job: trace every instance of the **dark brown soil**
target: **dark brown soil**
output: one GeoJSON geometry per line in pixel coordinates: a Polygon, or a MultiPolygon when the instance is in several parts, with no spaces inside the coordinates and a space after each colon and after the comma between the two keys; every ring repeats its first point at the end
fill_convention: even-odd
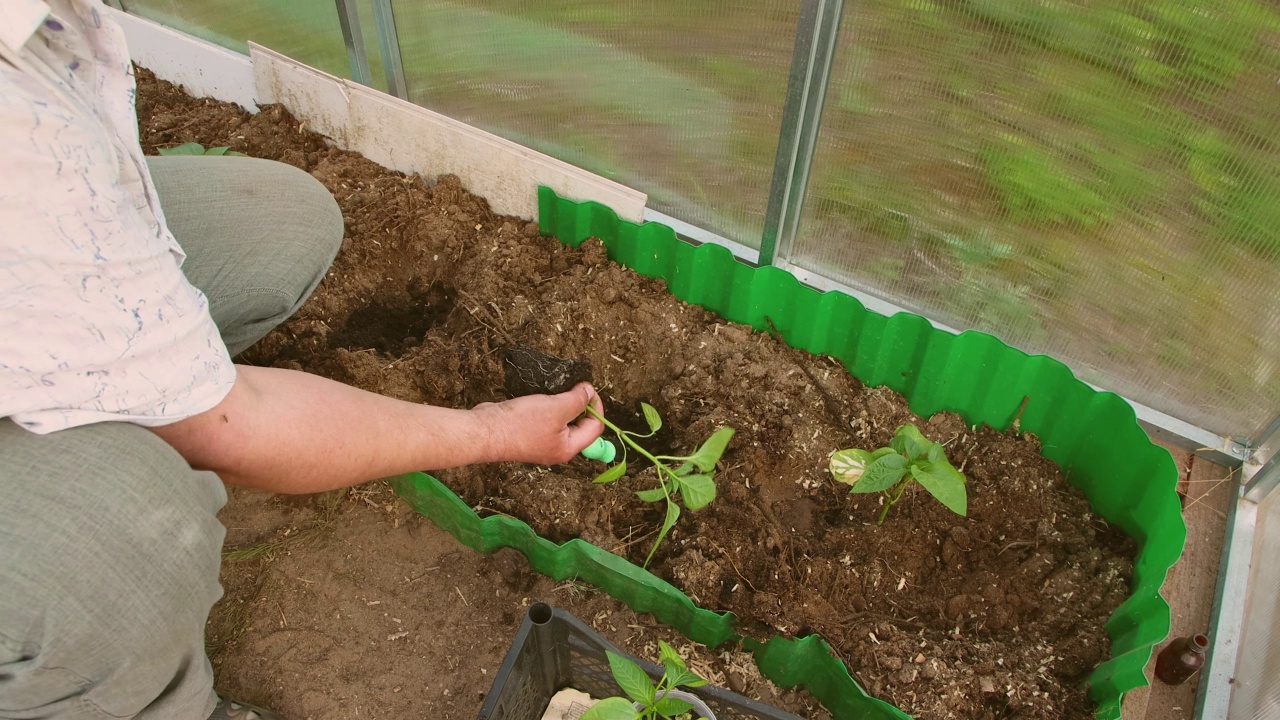
{"type": "MultiPolygon", "coordinates": [[[[573,250],[539,234],[535,223],[497,215],[450,176],[430,180],[391,173],[306,131],[280,106],[251,117],[221,103],[194,100],[144,74],[138,109],[146,149],[194,141],[288,162],[309,171],[333,191],[346,216],[347,236],[331,273],[299,314],[248,352],[240,361],[303,369],[401,399],[458,407],[504,398],[503,350],[517,344],[589,363],[611,419],[629,429],[643,428],[638,402],[652,403],[665,419],[653,450],[684,455],[725,424],[738,430],[719,467],[719,499],[700,512],[685,512],[649,568],[707,608],[735,612],[746,636],[823,635],[866,689],[920,718],[1087,718],[1092,708],[1078,685],[1110,652],[1104,621],[1128,594],[1133,544],[1092,513],[1031,435],[969,427],[955,414],[919,419],[893,391],[863,386],[832,359],[811,355],[670,297],[663,285],[611,263],[597,240],[573,250]],[[825,469],[836,448],[880,448],[906,422],[916,423],[968,477],[969,516],[956,516],[918,488],[910,491],[878,528],[879,495],[850,495],[825,469]]],[[[471,552],[436,536],[421,549],[411,533],[437,532],[375,485],[352,492],[362,503],[253,499],[271,512],[304,514],[319,537],[293,546],[263,575],[232,562],[224,578],[229,597],[214,614],[214,627],[246,604],[261,606],[264,587],[291,572],[306,580],[278,622],[330,626],[326,632],[273,640],[295,657],[327,656],[337,645],[353,667],[411,645],[395,641],[403,617],[379,614],[366,572],[386,564],[384,592],[403,599],[407,583],[439,601],[415,621],[425,635],[406,657],[420,654],[426,663],[371,686],[349,685],[366,708],[358,716],[320,688],[283,690],[307,715],[328,717],[472,717],[480,704],[468,691],[452,693],[448,714],[438,705],[458,658],[475,655],[475,632],[450,635],[458,627],[483,625],[508,641],[528,597],[565,605],[548,583],[511,559],[466,557],[463,563],[506,579],[479,585],[511,596],[491,609],[449,602],[459,574],[442,583],[423,578],[426,572],[450,572],[471,552]],[[314,598],[350,595],[332,622],[310,610],[314,598]],[[341,546],[309,566],[283,569],[306,548],[341,546]],[[374,557],[354,569],[344,590],[340,564],[374,557]]],[[[638,470],[612,486],[589,482],[605,466],[580,458],[562,466],[486,465],[439,473],[440,479],[483,514],[511,514],[557,542],[577,536],[642,563],[663,512],[638,500],[632,491],[656,486],[652,468],[638,470]]],[[[781,696],[741,668],[739,656],[706,653],[705,668],[736,688],[804,715],[823,716],[804,695],[781,696]]],[[[213,652],[222,682],[239,677],[262,642],[242,629],[213,652]]],[[[654,624],[593,593],[606,612],[648,630],[641,642],[653,643],[654,624]]],[[[255,669],[261,683],[308,682],[306,669],[286,682],[269,666],[255,669]]],[[[266,528],[233,528],[231,537],[263,538],[266,528]]]]}

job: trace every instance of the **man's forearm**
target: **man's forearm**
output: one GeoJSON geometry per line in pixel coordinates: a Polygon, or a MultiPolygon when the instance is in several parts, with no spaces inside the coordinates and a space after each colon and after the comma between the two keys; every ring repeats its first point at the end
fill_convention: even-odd
{"type": "MultiPolygon", "coordinates": [[[[450,409],[395,400],[303,372],[238,365],[237,383],[225,400],[210,411],[174,424],[151,429],[182,454],[193,467],[217,471],[226,481],[284,493],[318,492],[409,471],[438,469],[498,460],[526,460],[532,462],[562,462],[600,433],[596,426],[572,425],[577,400],[550,396],[510,408],[507,403],[468,410],[450,409]],[[543,435],[535,435],[538,427],[539,422],[548,426],[543,435]],[[532,404],[541,401],[549,405],[545,408],[532,404]]],[[[581,392],[579,414],[595,394],[589,390],[581,392]]]]}

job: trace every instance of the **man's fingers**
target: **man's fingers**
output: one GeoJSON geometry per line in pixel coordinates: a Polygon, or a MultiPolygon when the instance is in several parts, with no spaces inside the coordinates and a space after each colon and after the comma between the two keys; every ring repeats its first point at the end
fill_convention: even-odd
{"type": "Polygon", "coordinates": [[[590,383],[583,382],[574,388],[583,388],[586,393],[586,399],[587,405],[595,409],[599,414],[604,415],[604,410],[602,398],[590,383]]]}
{"type": "Polygon", "coordinates": [[[600,420],[589,414],[583,415],[586,407],[593,407],[598,413],[603,414],[603,403],[598,394],[589,383],[584,382],[577,385],[568,392],[575,397],[573,417],[583,416],[580,420],[568,426],[568,439],[571,446],[575,448],[575,454],[588,446],[604,432],[604,425],[600,420]]]}

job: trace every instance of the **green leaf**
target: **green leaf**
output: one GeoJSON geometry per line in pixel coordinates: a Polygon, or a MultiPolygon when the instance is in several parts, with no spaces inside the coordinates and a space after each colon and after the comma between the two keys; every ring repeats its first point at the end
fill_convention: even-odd
{"type": "Polygon", "coordinates": [[[707,681],[696,674],[688,670],[687,665],[677,652],[668,644],[660,638],[659,642],[660,656],[665,668],[665,675],[669,688],[675,688],[681,686],[692,688],[706,685],[707,681]]]}
{"type": "Polygon", "coordinates": [[[643,704],[647,707],[654,704],[656,693],[656,688],[653,682],[640,666],[628,659],[610,651],[606,651],[611,671],[619,686],[632,701],[643,704]]]}
{"type": "Polygon", "coordinates": [[[700,470],[705,473],[713,472],[716,464],[726,448],[728,443],[735,433],[734,427],[723,427],[716,430],[689,459],[700,470]]]}
{"type": "Polygon", "coordinates": [[[226,155],[229,149],[229,146],[221,146],[219,147],[212,147],[205,150],[203,154],[210,156],[221,156],[226,155]]]}
{"type": "Polygon", "coordinates": [[[883,447],[871,453],[872,461],[877,460],[888,455],[897,453],[898,452],[891,447],[883,447]]]}
{"type": "Polygon", "coordinates": [[[165,156],[202,155],[206,153],[205,149],[201,144],[193,142],[189,142],[170,148],[162,148],[158,150],[159,154],[165,156]]]}
{"type": "Polygon", "coordinates": [[[907,459],[895,452],[881,457],[868,465],[859,481],[852,487],[851,492],[858,493],[867,493],[883,491],[893,486],[906,475],[907,459]]]}
{"type": "Polygon", "coordinates": [[[668,670],[668,675],[672,675],[671,670],[674,665],[678,672],[683,672],[687,667],[683,659],[674,648],[663,640],[659,639],[659,657],[668,670]]]}
{"type": "Polygon", "coordinates": [[[861,449],[854,448],[850,449],[840,450],[833,453],[829,461],[829,470],[836,481],[853,486],[862,478],[867,468],[875,459],[872,453],[861,449]]]}
{"type": "Polygon", "coordinates": [[[651,435],[662,427],[662,420],[657,410],[652,406],[647,403],[641,402],[641,408],[649,428],[651,435]]]}
{"type": "Polygon", "coordinates": [[[595,478],[593,482],[599,484],[604,484],[613,482],[624,476],[627,470],[627,465],[625,461],[608,468],[595,478]]]}
{"type": "Polygon", "coordinates": [[[679,505],[673,502],[668,505],[666,516],[661,532],[663,536],[676,524],[681,513],[679,505]]]}
{"type": "Polygon", "coordinates": [[[930,447],[935,444],[923,436],[915,425],[909,424],[898,427],[891,443],[891,447],[911,460],[927,457],[930,447]]]}
{"type": "Polygon", "coordinates": [[[673,470],[674,474],[679,477],[685,476],[691,473],[696,467],[690,462],[685,462],[673,470]]]}
{"type": "Polygon", "coordinates": [[[929,462],[948,462],[945,452],[945,448],[942,444],[934,443],[928,450],[927,458],[929,462]]]}
{"type": "Polygon", "coordinates": [[[659,639],[660,657],[665,669],[665,677],[670,687],[679,686],[679,680],[689,673],[685,662],[675,650],[664,641],[659,639]]]}
{"type": "Polygon", "coordinates": [[[716,486],[712,477],[704,474],[690,474],[681,479],[681,493],[685,504],[689,510],[697,510],[711,503],[716,498],[716,486]]]}
{"type": "Polygon", "coordinates": [[[637,497],[643,501],[650,503],[657,502],[664,499],[667,496],[661,488],[651,490],[637,491],[636,492],[637,497]]]}
{"type": "Polygon", "coordinates": [[[912,476],[937,499],[954,512],[962,516],[967,516],[967,495],[965,485],[965,476],[946,463],[922,462],[911,465],[910,471],[912,476]]]}
{"type": "Polygon", "coordinates": [[[653,545],[650,550],[642,567],[647,568],[655,552],[679,518],[680,512],[680,508],[678,504],[674,502],[669,502],[667,508],[666,517],[663,524],[653,545]]]}
{"type": "Polygon", "coordinates": [[[581,715],[579,720],[632,720],[640,716],[635,709],[633,703],[622,697],[611,697],[598,702],[581,715]]]}
{"type": "Polygon", "coordinates": [[[692,704],[684,700],[671,697],[664,696],[653,706],[654,710],[663,718],[675,718],[692,710],[692,704]]]}
{"type": "Polygon", "coordinates": [[[690,671],[686,670],[684,674],[677,679],[678,682],[674,682],[671,684],[690,688],[694,688],[703,686],[708,684],[707,680],[697,675],[690,671]]]}

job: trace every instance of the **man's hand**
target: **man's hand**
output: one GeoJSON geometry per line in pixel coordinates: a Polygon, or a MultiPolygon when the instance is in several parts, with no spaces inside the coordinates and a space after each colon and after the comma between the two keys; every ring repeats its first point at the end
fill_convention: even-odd
{"type": "Polygon", "coordinates": [[[487,403],[470,410],[451,409],[396,400],[299,371],[238,365],[236,384],[224,400],[209,411],[172,424],[149,429],[174,447],[195,468],[216,471],[225,482],[285,493],[313,493],[413,471],[435,470],[484,462],[511,461],[550,464],[567,461],[601,435],[603,424],[593,417],[579,418],[589,404],[602,411],[601,399],[586,382],[558,395],[528,396],[497,404],[487,403]]]}
{"type": "Polygon", "coordinates": [[[603,403],[591,385],[584,382],[563,393],[555,395],[530,395],[499,403],[484,403],[472,409],[490,431],[492,452],[500,459],[546,465],[566,462],[592,443],[604,430],[603,422],[584,413],[588,405],[603,415],[603,403]]]}

